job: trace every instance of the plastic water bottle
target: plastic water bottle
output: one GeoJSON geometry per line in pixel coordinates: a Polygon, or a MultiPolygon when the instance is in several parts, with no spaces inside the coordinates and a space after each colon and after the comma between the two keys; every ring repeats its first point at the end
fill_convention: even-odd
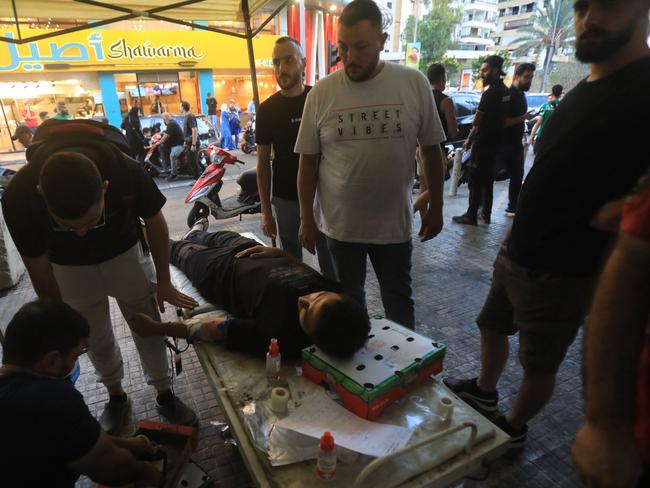
{"type": "Polygon", "coordinates": [[[316,473],[319,478],[326,481],[334,479],[336,474],[337,457],[336,455],[334,438],[331,433],[327,431],[323,435],[320,440],[319,447],[319,452],[317,458],[316,473]]]}
{"type": "Polygon", "coordinates": [[[276,381],[280,379],[281,365],[281,358],[280,349],[278,344],[277,339],[273,338],[270,343],[266,357],[266,373],[268,381],[276,381]]]}

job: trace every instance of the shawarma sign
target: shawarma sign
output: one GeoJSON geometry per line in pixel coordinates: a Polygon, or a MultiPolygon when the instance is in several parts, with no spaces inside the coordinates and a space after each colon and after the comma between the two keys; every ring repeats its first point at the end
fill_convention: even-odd
{"type": "MultiPolygon", "coordinates": [[[[76,32],[20,45],[0,41],[0,73],[27,73],[61,71],[103,71],[180,69],[249,68],[245,40],[229,36],[201,31],[123,31],[103,29],[76,32]]],[[[271,66],[270,56],[277,36],[263,35],[253,40],[257,66],[271,66]]],[[[39,30],[22,30],[24,38],[49,31],[39,30]]],[[[8,38],[17,38],[15,32],[8,31],[1,34],[8,38]]]]}

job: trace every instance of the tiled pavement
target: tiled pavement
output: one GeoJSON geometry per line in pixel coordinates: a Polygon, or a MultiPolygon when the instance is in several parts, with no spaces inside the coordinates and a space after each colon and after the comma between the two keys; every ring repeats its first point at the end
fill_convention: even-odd
{"type": "MultiPolygon", "coordinates": [[[[477,372],[479,359],[478,333],[474,321],[489,288],[492,261],[511,222],[504,214],[507,196],[507,182],[495,184],[495,205],[492,224],[468,227],[451,224],[451,216],[463,212],[467,202],[467,186],[462,186],[457,197],[445,197],[445,227],[440,235],[432,241],[421,243],[414,239],[413,266],[413,286],[416,303],[417,330],[445,343],[449,347],[444,370],[449,375],[467,376],[477,372]]],[[[529,443],[523,455],[515,461],[500,460],[492,465],[487,480],[479,482],[465,482],[465,486],[496,487],[567,487],[580,486],[570,460],[570,442],[582,420],[581,384],[580,373],[582,332],[573,346],[559,372],[556,391],[550,404],[529,426],[529,443]]],[[[224,442],[210,420],[224,421],[224,415],[213,394],[194,352],[190,349],[184,356],[184,371],[175,381],[176,392],[196,410],[201,420],[199,448],[193,458],[215,478],[217,487],[247,487],[251,484],[242,461],[235,447],[224,442]]],[[[125,388],[133,400],[134,418],[158,418],[154,405],[154,392],[144,383],[139,361],[127,328],[114,303],[111,309],[116,333],[124,356],[126,373],[125,388]]],[[[504,410],[511,406],[521,377],[521,370],[517,361],[517,340],[513,339],[511,356],[499,386],[501,399],[500,409],[504,410]]],[[[99,415],[107,398],[104,390],[96,384],[88,359],[82,361],[82,374],[78,386],[94,414],[99,415]]],[[[23,279],[19,286],[0,299],[0,325],[4,326],[16,307],[34,297],[28,279],[23,279]]],[[[211,228],[258,232],[259,221],[257,216],[243,218],[242,222],[232,219],[223,226],[212,221],[211,228]]],[[[382,313],[376,278],[370,270],[367,287],[369,312],[382,313]]],[[[179,200],[187,189],[166,189],[169,200],[167,211],[186,212],[186,208],[169,204],[179,200]]],[[[170,226],[172,235],[179,236],[185,231],[180,224],[185,218],[171,219],[179,223],[170,226]]],[[[420,222],[416,216],[415,233],[420,222]]],[[[81,486],[93,486],[86,480],[81,486]]]]}

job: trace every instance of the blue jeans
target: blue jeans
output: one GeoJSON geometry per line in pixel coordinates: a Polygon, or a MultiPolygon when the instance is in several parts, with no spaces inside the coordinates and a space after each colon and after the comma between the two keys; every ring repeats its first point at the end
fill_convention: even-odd
{"type": "Polygon", "coordinates": [[[410,240],[404,243],[396,244],[371,244],[343,242],[327,237],[327,245],[333,257],[338,277],[344,291],[356,299],[365,307],[366,262],[368,255],[378,279],[382,300],[387,318],[406,327],[413,329],[415,325],[414,308],[411,285],[411,264],[412,244],[410,240]]]}
{"type": "Polygon", "coordinates": [[[163,169],[167,170],[171,168],[170,175],[177,175],[177,161],[179,157],[183,154],[184,149],[184,145],[178,145],[171,148],[169,156],[169,160],[164,161],[163,169]]]}

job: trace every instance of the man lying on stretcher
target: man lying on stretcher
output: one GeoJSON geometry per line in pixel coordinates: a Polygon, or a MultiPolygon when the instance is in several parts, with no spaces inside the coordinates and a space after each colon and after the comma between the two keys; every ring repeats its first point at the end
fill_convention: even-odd
{"type": "Polygon", "coordinates": [[[183,239],[171,242],[171,263],[183,271],[205,300],[221,306],[231,314],[227,317],[194,318],[181,322],[159,323],[142,314],[138,314],[129,321],[130,327],[141,336],[167,336],[222,343],[230,349],[261,356],[265,356],[271,338],[277,338],[283,356],[298,357],[302,348],[314,344],[329,354],[340,357],[350,356],[365,344],[370,329],[368,315],[351,296],[340,293],[340,284],[327,280],[311,268],[277,248],[261,246],[257,242],[230,231],[207,233],[208,219],[200,219],[183,239]]]}

